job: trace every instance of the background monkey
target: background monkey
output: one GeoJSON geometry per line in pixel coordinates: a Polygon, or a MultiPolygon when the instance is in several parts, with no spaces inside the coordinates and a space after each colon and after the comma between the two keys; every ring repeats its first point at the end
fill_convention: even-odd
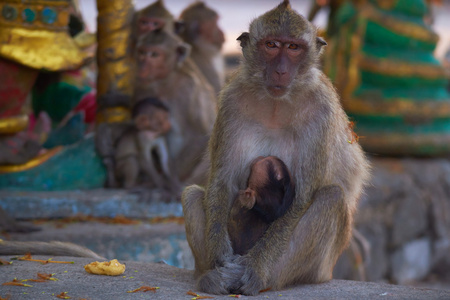
{"type": "Polygon", "coordinates": [[[165,30],[172,33],[177,33],[183,29],[183,25],[175,20],[174,16],[168,11],[164,4],[164,0],[157,0],[138,11],[134,12],[132,24],[131,51],[133,52],[137,42],[139,38],[146,33],[157,30],[165,30]]]}
{"type": "Polygon", "coordinates": [[[219,93],[224,83],[225,70],[224,69],[224,60],[221,51],[225,39],[223,31],[219,28],[218,23],[219,16],[215,11],[208,7],[202,1],[197,1],[184,9],[179,18],[183,25],[183,29],[179,33],[183,40],[192,46],[191,57],[194,62],[208,81],[213,87],[217,95],[219,93]]]}
{"type": "Polygon", "coordinates": [[[136,82],[134,97],[138,99],[146,97],[158,97],[169,109],[172,128],[166,136],[169,153],[169,157],[176,168],[177,175],[180,181],[186,181],[198,166],[207,147],[207,143],[216,115],[216,100],[212,88],[193,64],[187,61],[191,47],[183,42],[180,38],[171,33],[161,30],[157,30],[143,35],[138,41],[136,56],[137,63],[136,82]]]}
{"type": "Polygon", "coordinates": [[[251,171],[248,181],[248,188],[240,191],[230,211],[230,216],[228,224],[228,231],[233,250],[235,254],[243,255],[247,253],[264,233],[272,222],[282,216],[290,206],[295,196],[295,187],[289,171],[284,163],[279,158],[272,156],[267,157],[259,157],[252,162],[251,171]]]}
{"type": "Polygon", "coordinates": [[[156,98],[146,98],[137,102],[134,106],[132,111],[133,125],[118,139],[115,156],[117,177],[123,181],[123,186],[127,188],[134,187],[138,182],[138,177],[140,173],[148,176],[149,181],[157,187],[161,188],[166,187],[175,192],[179,186],[170,164],[166,142],[163,135],[167,133],[171,127],[168,108],[156,98]]]}
{"type": "Polygon", "coordinates": [[[322,46],[326,45],[325,41],[316,35],[316,28],[302,16],[292,9],[287,0],[277,7],[252,21],[249,32],[238,37],[243,51],[244,60],[237,72],[221,92],[218,115],[209,144],[209,155],[211,163],[208,184],[205,189],[194,185],[185,189],[182,196],[187,238],[195,258],[198,290],[216,294],[239,293],[247,295],[254,295],[264,288],[280,289],[290,284],[307,283],[318,283],[330,280],[336,260],[347,245],[350,238],[354,212],[363,187],[369,175],[367,161],[358,143],[350,143],[352,133],[348,126],[349,122],[333,86],[317,66],[322,46]],[[229,212],[236,194],[245,187],[251,163],[257,156],[278,156],[286,165],[295,180],[295,197],[291,206],[283,216],[271,223],[268,229],[247,254],[242,256],[234,255],[227,229],[229,212]]]}

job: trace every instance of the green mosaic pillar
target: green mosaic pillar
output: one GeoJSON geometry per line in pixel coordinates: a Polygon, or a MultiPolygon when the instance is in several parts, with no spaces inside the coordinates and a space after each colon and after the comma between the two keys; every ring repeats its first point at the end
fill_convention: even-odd
{"type": "Polygon", "coordinates": [[[340,30],[331,41],[325,57],[325,71],[332,79],[341,95],[343,105],[350,117],[356,124],[355,131],[360,137],[360,143],[367,152],[391,155],[406,155],[429,156],[444,155],[450,153],[450,95],[446,88],[450,76],[432,54],[439,38],[423,20],[428,9],[424,0],[369,0],[365,1],[352,1],[345,4],[338,11],[335,22],[340,30]]]}

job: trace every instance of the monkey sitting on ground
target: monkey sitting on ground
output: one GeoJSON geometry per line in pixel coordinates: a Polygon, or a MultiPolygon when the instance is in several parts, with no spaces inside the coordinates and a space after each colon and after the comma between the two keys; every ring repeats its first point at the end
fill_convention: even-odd
{"type": "MultiPolygon", "coordinates": [[[[213,89],[193,63],[188,61],[190,46],[185,43],[177,36],[164,30],[158,30],[145,33],[139,40],[136,49],[137,66],[134,96],[137,99],[147,97],[158,97],[170,110],[170,120],[173,127],[166,136],[169,153],[169,158],[176,168],[176,174],[181,182],[189,182],[192,175],[202,167],[200,163],[203,155],[206,150],[209,137],[212,130],[216,114],[217,105],[213,89]]],[[[205,174],[207,168],[203,168],[205,174]]]]}
{"type": "Polygon", "coordinates": [[[338,96],[330,81],[318,67],[321,49],[327,43],[317,35],[317,28],[290,7],[290,2],[286,0],[275,8],[252,21],[249,32],[243,33],[238,39],[242,48],[244,59],[236,73],[220,93],[218,114],[209,143],[210,166],[208,183],[205,188],[195,185],[187,187],[182,194],[182,200],[187,239],[194,256],[198,290],[215,294],[237,294],[254,295],[265,288],[280,289],[293,284],[318,283],[330,280],[336,260],[347,246],[352,232],[353,217],[360,196],[369,176],[369,166],[361,147],[353,140],[348,117],[343,110],[338,96]],[[229,215],[232,204],[239,190],[245,189],[251,163],[257,156],[275,156],[280,158],[291,172],[295,187],[295,198],[285,214],[271,223],[263,235],[245,255],[238,255],[234,253],[228,232],[229,215]]]}
{"type": "Polygon", "coordinates": [[[116,174],[119,180],[122,181],[125,188],[135,187],[138,182],[140,173],[146,175],[151,183],[157,187],[161,188],[165,187],[175,192],[179,186],[170,164],[166,142],[163,135],[167,133],[171,128],[168,108],[156,98],[146,98],[137,102],[134,106],[132,111],[133,125],[118,139],[115,153],[116,169],[116,174]]]}
{"type": "Polygon", "coordinates": [[[251,171],[248,181],[248,188],[240,191],[231,209],[228,225],[228,231],[232,245],[235,254],[244,255],[251,249],[256,242],[264,233],[272,222],[284,215],[292,203],[295,196],[295,187],[289,171],[284,163],[279,158],[272,156],[267,157],[259,157],[252,162],[251,171]]]}

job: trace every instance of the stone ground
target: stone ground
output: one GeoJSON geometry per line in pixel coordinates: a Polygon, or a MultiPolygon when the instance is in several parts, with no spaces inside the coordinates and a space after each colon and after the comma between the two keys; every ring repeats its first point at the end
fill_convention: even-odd
{"type": "MultiPolygon", "coordinates": [[[[19,281],[26,279],[38,279],[37,273],[53,274],[57,281],[35,282],[27,281],[22,283],[31,285],[32,287],[3,285],[0,288],[0,297],[8,299],[53,299],[65,292],[70,299],[193,299],[196,297],[185,294],[192,289],[196,294],[192,270],[181,269],[163,264],[128,261],[122,262],[126,264],[126,270],[124,274],[117,276],[111,276],[93,275],[86,272],[83,266],[93,261],[88,258],[56,257],[52,260],[73,262],[73,264],[50,263],[44,264],[38,262],[14,260],[12,264],[6,265],[0,265],[0,283],[10,282],[15,278],[19,281]],[[142,286],[159,287],[155,292],[143,292],[129,293],[127,292],[140,288],[142,286]]],[[[279,291],[268,291],[252,297],[241,296],[240,298],[259,299],[386,299],[392,300],[397,299],[450,299],[450,291],[408,287],[395,285],[341,280],[334,280],[324,284],[298,286],[279,291]]],[[[218,296],[197,292],[202,296],[210,296],[216,299],[231,299],[230,295],[218,296]]],[[[50,257],[36,256],[32,258],[46,260],[50,257]]],[[[1,259],[10,260],[12,256],[0,256],[1,259]]]]}

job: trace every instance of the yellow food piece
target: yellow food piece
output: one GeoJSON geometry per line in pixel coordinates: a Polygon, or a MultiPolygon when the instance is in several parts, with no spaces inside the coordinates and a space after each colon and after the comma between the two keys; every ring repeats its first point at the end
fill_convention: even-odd
{"type": "Polygon", "coordinates": [[[85,269],[88,273],[100,275],[104,275],[115,276],[123,274],[125,270],[125,264],[121,264],[117,259],[114,259],[108,262],[93,262],[84,266],[85,269]]]}

